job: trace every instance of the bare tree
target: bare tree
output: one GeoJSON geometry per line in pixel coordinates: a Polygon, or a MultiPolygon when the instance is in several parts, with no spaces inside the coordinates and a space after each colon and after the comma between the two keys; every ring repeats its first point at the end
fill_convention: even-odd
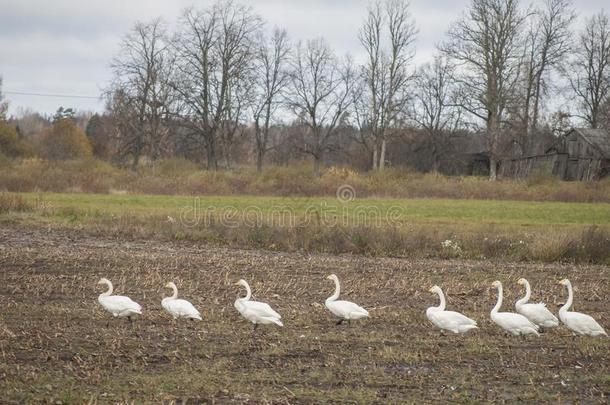
{"type": "Polygon", "coordinates": [[[374,156],[375,142],[373,134],[371,119],[371,110],[366,95],[368,83],[363,75],[357,75],[355,80],[351,95],[352,99],[350,118],[351,125],[357,130],[351,133],[352,140],[362,148],[369,157],[369,162],[376,162],[377,159],[374,156]]]}
{"type": "Polygon", "coordinates": [[[394,124],[400,112],[404,109],[407,98],[403,96],[403,91],[410,77],[408,69],[414,55],[413,47],[417,32],[409,10],[409,3],[405,0],[386,0],[374,3],[369,7],[368,14],[359,33],[359,39],[366,52],[367,58],[363,71],[367,85],[365,95],[367,103],[370,134],[373,139],[373,169],[383,170],[385,165],[388,130],[394,124]]]}
{"type": "Polygon", "coordinates": [[[454,106],[453,99],[454,95],[453,80],[454,68],[447,60],[440,56],[436,56],[433,62],[423,65],[416,74],[414,97],[412,101],[409,115],[425,133],[427,141],[425,146],[429,148],[433,162],[432,166],[434,171],[440,171],[441,158],[450,151],[449,137],[459,126],[461,117],[460,110],[454,106]]]}
{"type": "Polygon", "coordinates": [[[602,107],[601,117],[600,122],[600,128],[603,128],[610,132],[610,97],[604,104],[602,107]]]}
{"type": "Polygon", "coordinates": [[[173,65],[168,52],[164,23],[159,18],[149,23],[137,23],[131,31],[123,39],[120,52],[111,65],[114,77],[111,87],[109,107],[114,114],[126,114],[117,121],[123,123],[117,132],[121,137],[121,149],[132,156],[132,169],[135,170],[143,153],[147,150],[153,160],[160,157],[162,145],[168,133],[165,126],[173,96],[168,81],[173,65]]]}
{"type": "Polygon", "coordinates": [[[173,82],[180,96],[180,122],[189,132],[194,137],[202,142],[207,154],[207,168],[215,171],[218,167],[218,152],[219,133],[231,108],[231,102],[235,100],[230,91],[239,86],[238,82],[247,77],[244,72],[250,67],[254,47],[253,40],[261,25],[261,19],[252,13],[251,9],[231,2],[218,2],[211,7],[203,10],[187,9],[180,20],[182,28],[174,40],[174,48],[177,58],[177,74],[173,82]]]}
{"type": "Polygon", "coordinates": [[[270,127],[275,114],[281,103],[280,96],[289,82],[289,78],[287,66],[290,51],[286,31],[276,28],[269,40],[261,33],[258,39],[258,45],[255,52],[254,65],[254,71],[256,84],[253,89],[253,99],[251,105],[256,145],[256,155],[257,171],[261,172],[266,152],[270,151],[269,140],[270,127]]]}
{"type": "Polygon", "coordinates": [[[4,97],[2,93],[2,83],[3,81],[1,75],[0,78],[0,121],[2,121],[6,120],[6,114],[8,110],[8,102],[4,101],[4,97]]]}
{"type": "Polygon", "coordinates": [[[518,113],[521,123],[517,129],[518,135],[515,140],[520,144],[522,153],[532,147],[532,137],[538,129],[542,99],[549,86],[547,78],[551,70],[560,70],[571,47],[571,34],[570,27],[576,16],[571,7],[571,0],[546,0],[544,9],[536,10],[532,16],[529,28],[524,39],[525,43],[525,53],[523,67],[523,84],[522,95],[523,101],[518,113]]]}
{"type": "Polygon", "coordinates": [[[351,96],[355,78],[355,72],[351,61],[348,57],[342,65],[327,44],[323,39],[307,40],[306,44],[298,43],[292,63],[292,68],[290,76],[290,90],[287,103],[300,122],[305,125],[306,129],[300,147],[301,151],[312,156],[314,161],[314,172],[319,176],[325,153],[331,149],[332,141],[338,127],[345,121],[348,108],[352,101],[351,96]]]}
{"type": "Polygon", "coordinates": [[[574,57],[568,67],[567,76],[570,84],[579,102],[579,117],[585,120],[591,128],[599,128],[602,106],[610,100],[610,23],[607,15],[602,11],[588,20],[580,36],[574,53],[574,57]]]}
{"type": "Polygon", "coordinates": [[[219,139],[225,166],[228,170],[232,167],[234,147],[237,139],[244,134],[244,126],[243,124],[246,119],[246,111],[248,106],[252,104],[252,94],[255,80],[251,76],[246,78],[239,75],[230,79],[227,95],[227,105],[221,120],[219,135],[219,139]]]}
{"type": "Polygon", "coordinates": [[[472,115],[485,122],[488,151],[490,156],[490,179],[495,180],[497,176],[497,166],[500,155],[500,144],[504,119],[508,108],[514,101],[515,89],[519,76],[523,50],[520,32],[523,27],[526,17],[519,8],[519,0],[473,0],[467,14],[450,27],[447,42],[441,45],[441,51],[454,63],[458,66],[459,73],[456,77],[460,87],[459,92],[458,105],[472,115]]]}

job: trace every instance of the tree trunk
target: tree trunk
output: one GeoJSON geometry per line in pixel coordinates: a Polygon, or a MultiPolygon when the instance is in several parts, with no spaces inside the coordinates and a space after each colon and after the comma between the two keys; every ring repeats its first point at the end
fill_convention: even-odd
{"type": "Polygon", "coordinates": [[[487,124],[487,135],[488,139],[487,141],[490,165],[489,172],[489,180],[493,181],[497,180],[497,167],[498,157],[497,152],[499,139],[500,129],[500,118],[497,112],[493,113],[493,111],[489,116],[487,124]]]}
{"type": "Polygon", "coordinates": [[[133,162],[132,160],[131,170],[135,172],[137,169],[139,165],[140,155],[139,153],[134,153],[133,156],[133,162]]]}
{"type": "Polygon", "coordinates": [[[207,170],[209,170],[216,171],[218,167],[217,162],[215,146],[213,139],[208,142],[208,144],[206,149],[207,157],[207,170]]]}
{"type": "Polygon", "coordinates": [[[378,148],[377,144],[374,144],[373,149],[372,163],[372,167],[373,171],[376,171],[378,167],[378,148]]]}
{"type": "Polygon", "coordinates": [[[322,174],[321,173],[322,155],[321,153],[317,155],[314,155],[314,173],[316,177],[318,177],[322,174]]]}
{"type": "Polygon", "coordinates": [[[383,171],[385,167],[386,145],[386,141],[387,140],[383,139],[381,145],[381,150],[379,158],[379,171],[383,171]]]}
{"type": "Polygon", "coordinates": [[[433,169],[432,167],[434,173],[438,173],[440,169],[440,157],[437,148],[436,143],[433,143],[432,149],[433,167],[433,169]]]}
{"type": "Polygon", "coordinates": [[[497,179],[497,160],[494,156],[490,156],[490,173],[489,177],[490,181],[496,181],[497,179]]]}
{"type": "Polygon", "coordinates": [[[263,172],[262,171],[264,156],[264,151],[262,148],[258,148],[257,151],[257,160],[256,165],[258,174],[259,173],[263,172]]]}

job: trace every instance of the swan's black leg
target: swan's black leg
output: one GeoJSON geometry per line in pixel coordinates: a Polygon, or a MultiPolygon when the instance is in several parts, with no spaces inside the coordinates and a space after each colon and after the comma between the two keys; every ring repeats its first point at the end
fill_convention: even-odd
{"type": "Polygon", "coordinates": [[[348,325],[351,326],[351,319],[348,319],[348,325]]]}
{"type": "Polygon", "coordinates": [[[131,316],[128,316],[127,318],[131,326],[133,324],[131,316]]]}
{"type": "Polygon", "coordinates": [[[345,319],[340,319],[340,320],[336,322],[336,324],[337,326],[342,324],[344,320],[345,319]]]}
{"type": "Polygon", "coordinates": [[[255,322],[253,329],[253,331],[256,331],[258,326],[257,322],[256,324],[255,322]]]}

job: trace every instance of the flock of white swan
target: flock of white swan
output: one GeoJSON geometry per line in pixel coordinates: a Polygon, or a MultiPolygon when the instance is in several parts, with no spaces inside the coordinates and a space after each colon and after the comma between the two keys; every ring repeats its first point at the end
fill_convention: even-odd
{"type": "MultiPolygon", "coordinates": [[[[558,327],[560,321],[576,335],[599,336],[608,336],[604,329],[589,315],[569,310],[573,302],[573,290],[569,279],[560,280],[559,284],[566,286],[568,291],[568,300],[559,310],[559,320],[547,309],[545,303],[529,303],[531,288],[529,282],[522,277],[517,283],[525,287],[525,296],[517,301],[515,305],[516,312],[499,312],[503,299],[503,288],[500,281],[494,281],[492,285],[498,290],[498,299],[490,314],[491,320],[512,335],[525,335],[532,334],[538,336],[540,329],[558,327]]],[[[442,289],[435,285],[428,291],[438,294],[440,301],[440,306],[427,308],[426,317],[438,328],[458,334],[477,328],[476,321],[458,312],[446,310],[446,301],[442,289]]],[[[256,327],[260,324],[275,324],[283,327],[281,316],[266,303],[251,300],[251,290],[249,285],[243,278],[235,284],[246,288],[246,296],[235,300],[234,306],[239,313],[256,327]]],[[[127,317],[131,322],[131,316],[142,313],[142,306],[125,296],[112,295],[113,289],[112,283],[107,278],[101,278],[97,284],[107,284],[109,290],[99,295],[98,302],[115,317],[127,317]]],[[[337,326],[343,322],[369,317],[368,311],[353,302],[338,299],[340,294],[340,285],[338,277],[333,274],[326,277],[335,282],[335,292],[325,302],[326,308],[339,319],[337,326]]],[[[195,320],[202,320],[200,312],[187,300],[177,298],[178,290],[172,281],[164,286],[173,290],[173,295],[162,299],[161,305],[174,319],[183,318],[195,320]]]]}

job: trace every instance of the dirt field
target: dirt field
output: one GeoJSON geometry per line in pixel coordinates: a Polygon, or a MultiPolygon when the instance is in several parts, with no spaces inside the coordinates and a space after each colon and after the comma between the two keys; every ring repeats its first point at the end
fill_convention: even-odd
{"type": "Polygon", "coordinates": [[[174,242],[120,240],[95,238],[74,232],[4,226],[0,231],[0,402],[48,401],[53,403],[181,400],[226,403],[373,402],[381,403],[451,401],[551,401],[607,403],[610,392],[610,339],[573,338],[565,328],[549,331],[541,337],[522,339],[506,336],[489,321],[489,312],[497,296],[488,288],[495,278],[505,282],[505,309],[510,310],[521,291],[515,280],[524,276],[532,282],[534,300],[544,300],[554,312],[567,294],[555,281],[568,276],[576,288],[576,309],[591,314],[610,330],[610,269],[606,267],[472,261],[415,260],[281,253],[228,249],[174,242]],[[441,335],[425,320],[425,308],[438,302],[427,290],[432,284],[440,284],[448,295],[448,308],[460,310],[479,321],[480,329],[466,336],[441,335]],[[242,277],[250,281],[254,298],[269,302],[283,317],[285,328],[262,326],[256,331],[234,311],[233,300],[243,292],[232,284],[242,277]],[[103,288],[95,284],[101,276],[112,280],[117,294],[125,294],[142,304],[145,313],[131,325],[124,319],[113,319],[99,307],[96,298],[103,288]],[[342,296],[370,309],[371,319],[338,326],[322,304],[334,289],[326,274],[336,273],[342,281],[342,296]],[[173,322],[160,306],[165,282],[175,280],[182,297],[189,299],[202,311],[203,323],[173,322]]]}

